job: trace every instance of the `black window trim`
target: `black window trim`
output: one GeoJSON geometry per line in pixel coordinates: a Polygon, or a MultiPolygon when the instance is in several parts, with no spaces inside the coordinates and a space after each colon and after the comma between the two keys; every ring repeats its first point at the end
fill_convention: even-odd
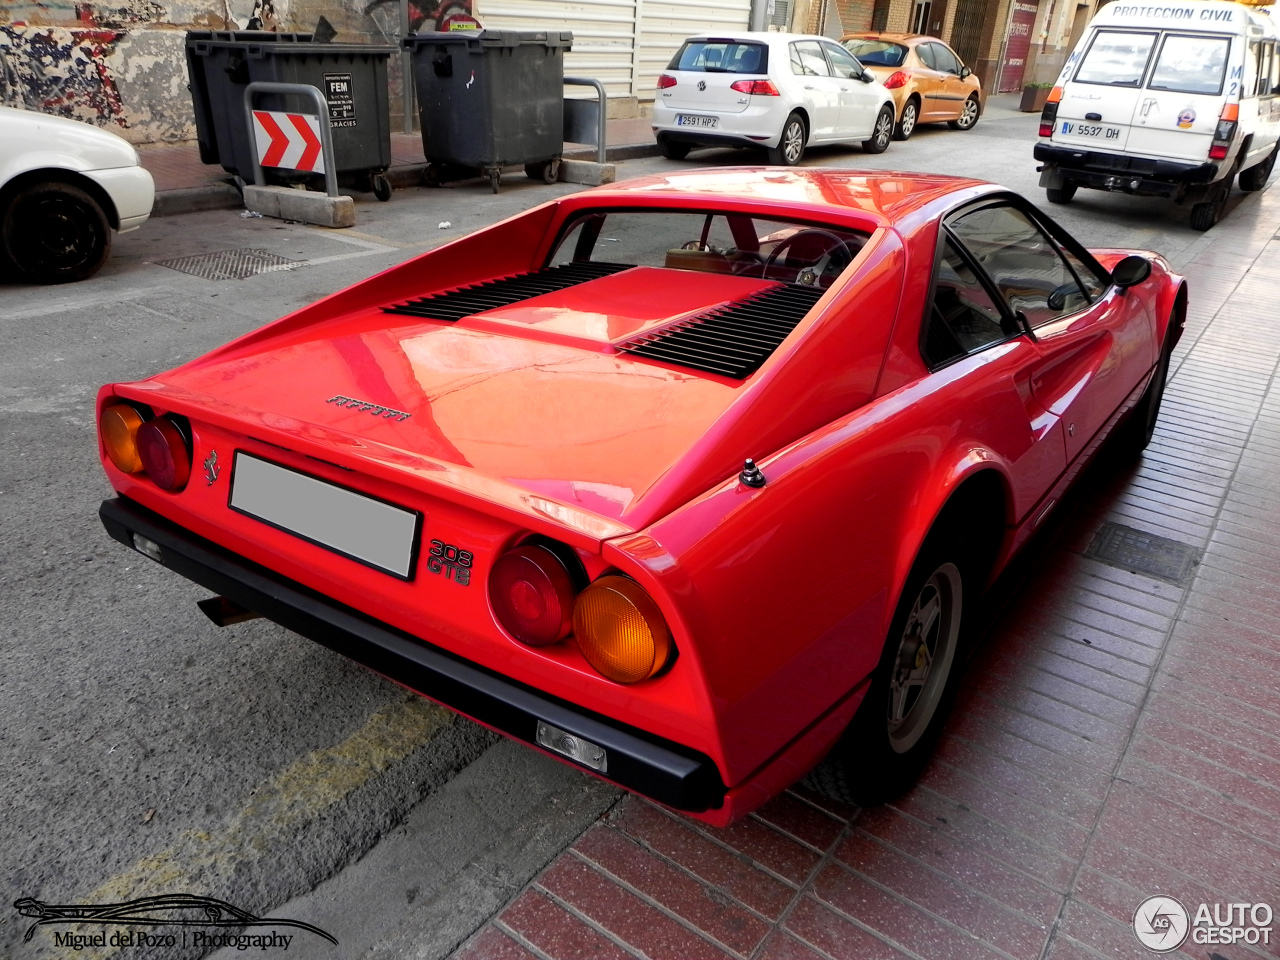
{"type": "Polygon", "coordinates": [[[1072,74],[1070,82],[1090,85],[1113,86],[1122,89],[1140,90],[1145,89],[1153,64],[1163,31],[1158,28],[1107,26],[1097,29],[1089,40],[1089,44],[1072,74]],[[1083,80],[1079,79],[1079,74],[1098,39],[1105,33],[1123,33],[1148,35],[1153,37],[1153,42],[1137,84],[1132,86],[1083,80]]]}
{"type": "MultiPolygon", "coordinates": [[[[1234,38],[1231,34],[1197,33],[1186,31],[1166,30],[1161,32],[1158,43],[1154,46],[1141,89],[1152,90],[1159,93],[1182,94],[1189,96],[1199,96],[1222,97],[1228,80],[1234,38]],[[1153,88],[1149,85],[1169,39],[1176,36],[1197,40],[1227,40],[1227,51],[1217,91],[1210,93],[1166,87],[1153,88]]],[[[1257,95],[1256,93],[1245,96],[1242,81],[1241,88],[1242,99],[1257,95]]]]}
{"type": "MultiPolygon", "coordinates": [[[[1023,336],[1034,342],[1039,339],[1024,314],[1013,312],[987,272],[950,228],[951,223],[969,214],[996,206],[1010,206],[1024,214],[1056,244],[1071,253],[1104,283],[1104,292],[1074,313],[1055,318],[1051,324],[1075,317],[1106,297],[1115,285],[1111,275],[1088,250],[1055,221],[1018,194],[1000,192],[987,195],[962,204],[944,214],[940,221],[934,259],[918,339],[921,358],[932,373],[961,360],[1023,336]],[[947,239],[951,240],[967,265],[971,268],[1005,320],[1012,323],[1016,331],[1002,339],[993,341],[970,353],[965,353],[935,365],[930,363],[926,349],[926,335],[931,318],[943,250],[947,239]]],[[[1088,292],[1069,259],[1063,256],[1063,261],[1087,298],[1088,292]]]]}

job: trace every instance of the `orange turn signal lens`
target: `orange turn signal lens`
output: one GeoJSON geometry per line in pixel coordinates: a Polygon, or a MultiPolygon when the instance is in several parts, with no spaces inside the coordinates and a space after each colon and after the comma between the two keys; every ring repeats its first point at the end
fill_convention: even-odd
{"type": "Polygon", "coordinates": [[[1060,86],[1055,86],[1050,91],[1046,98],[1046,103],[1057,103],[1061,101],[1063,94],[1063,88],[1060,86]]]}
{"type": "Polygon", "coordinates": [[[1235,122],[1239,120],[1239,103],[1226,103],[1223,107],[1220,113],[1220,119],[1222,120],[1235,122]]]}
{"type": "Polygon", "coordinates": [[[138,450],[137,432],[144,422],[140,413],[132,406],[125,404],[115,404],[104,407],[99,419],[99,432],[104,447],[112,463],[123,472],[133,474],[143,471],[143,464],[138,450]]]}
{"type": "Polygon", "coordinates": [[[607,575],[593,582],[578,596],[573,613],[573,629],[579,648],[592,667],[607,678],[619,683],[634,683],[651,677],[666,665],[672,648],[669,630],[656,603],[635,581],[619,575],[607,575]]]}

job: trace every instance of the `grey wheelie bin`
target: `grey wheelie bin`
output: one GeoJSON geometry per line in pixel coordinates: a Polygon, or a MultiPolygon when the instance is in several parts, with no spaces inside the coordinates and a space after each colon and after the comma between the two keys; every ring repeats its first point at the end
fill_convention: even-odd
{"type": "MultiPolygon", "coordinates": [[[[394,46],[313,42],[312,34],[247,31],[189,31],[186,36],[186,55],[201,159],[204,163],[217,164],[244,180],[253,180],[253,143],[249,135],[243,101],[245,85],[258,81],[301,84],[317,87],[328,102],[335,164],[340,183],[359,189],[373,189],[379,199],[389,199],[392,190],[384,174],[391,161],[387,68],[394,46]]],[[[255,101],[255,108],[314,113],[314,106],[306,98],[265,93],[255,101]]],[[[287,179],[289,174],[267,174],[287,179]]]]}
{"type": "Polygon", "coordinates": [[[571,31],[482,30],[422,33],[403,38],[404,47],[411,51],[425,157],[429,163],[427,178],[430,183],[445,165],[480,169],[497,193],[502,166],[524,164],[526,175],[550,183],[556,180],[563,147],[563,55],[573,45],[571,31]]]}

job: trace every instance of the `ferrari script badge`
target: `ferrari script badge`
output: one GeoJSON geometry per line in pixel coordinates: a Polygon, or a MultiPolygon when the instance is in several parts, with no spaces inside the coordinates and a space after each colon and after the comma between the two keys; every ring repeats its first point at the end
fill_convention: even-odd
{"type": "Polygon", "coordinates": [[[212,486],[218,478],[220,473],[220,468],[218,462],[218,454],[214,449],[203,462],[205,477],[208,486],[212,486]]]}
{"type": "Polygon", "coordinates": [[[410,413],[352,398],[341,395],[337,395],[328,399],[325,403],[335,403],[340,407],[344,407],[370,413],[375,416],[380,416],[386,418],[394,418],[398,423],[408,419],[411,415],[410,413]]]}

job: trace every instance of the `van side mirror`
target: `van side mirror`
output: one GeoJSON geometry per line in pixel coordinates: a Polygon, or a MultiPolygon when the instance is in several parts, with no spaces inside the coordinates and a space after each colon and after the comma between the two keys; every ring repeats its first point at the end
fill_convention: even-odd
{"type": "Polygon", "coordinates": [[[959,76],[962,79],[966,79],[972,74],[972,70],[966,66],[961,66],[959,76]]]}
{"type": "Polygon", "coordinates": [[[1111,271],[1113,284],[1122,289],[1126,289],[1144,281],[1150,276],[1152,268],[1150,261],[1143,257],[1136,255],[1129,255],[1120,260],[1111,271]]]}

